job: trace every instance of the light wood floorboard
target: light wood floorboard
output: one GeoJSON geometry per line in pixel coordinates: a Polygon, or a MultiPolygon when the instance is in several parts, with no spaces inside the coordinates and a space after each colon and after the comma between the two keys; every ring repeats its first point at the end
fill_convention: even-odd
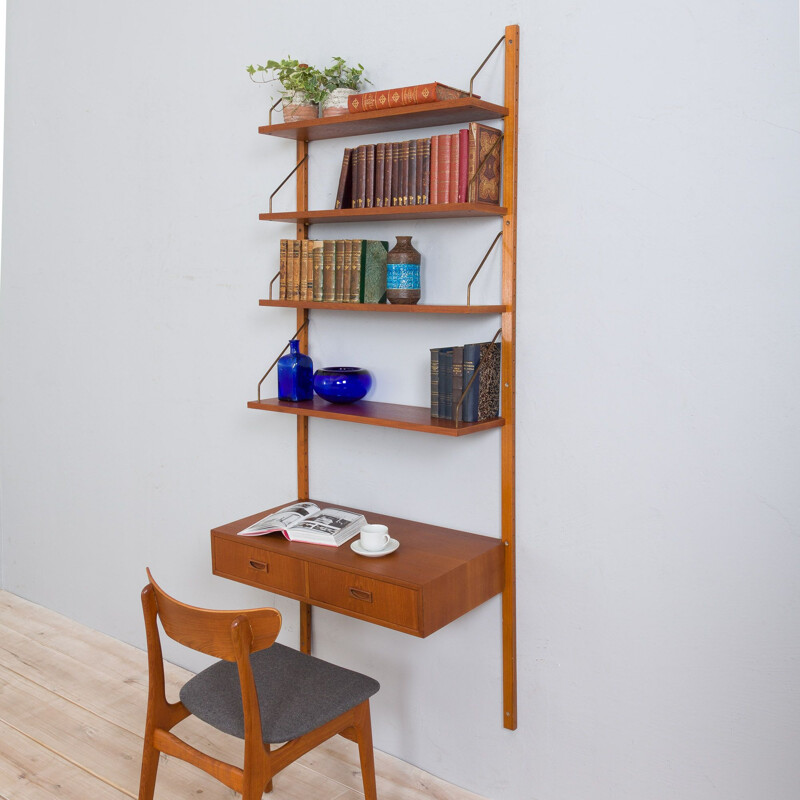
{"type": "MultiPolygon", "coordinates": [[[[9,593],[0,591],[0,800],[120,800],[137,796],[147,690],[146,653],[9,593]]],[[[358,800],[363,797],[357,751],[355,744],[336,736],[276,776],[270,800],[358,800]]],[[[380,800],[482,800],[478,796],[443,781],[378,750],[375,754],[380,800]]],[[[208,800],[228,800],[239,796],[188,764],[162,755],[155,800],[172,800],[201,794],[208,800]]],[[[226,760],[241,765],[241,741],[220,733],[191,717],[176,727],[176,732],[198,748],[211,750],[226,760]]],[[[171,664],[167,669],[168,692],[173,698],[191,673],[171,664]]]]}

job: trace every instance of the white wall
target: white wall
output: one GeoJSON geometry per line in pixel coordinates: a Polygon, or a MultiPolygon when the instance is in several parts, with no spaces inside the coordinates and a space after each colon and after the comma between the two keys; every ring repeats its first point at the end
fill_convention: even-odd
{"type": "MultiPolygon", "coordinates": [[[[296,605],[211,576],[207,529],[293,497],[294,421],[245,409],[259,376],[293,330],[294,313],[259,308],[285,227],[256,221],[269,193],[293,164],[293,146],[255,134],[265,119],[266,91],[249,83],[243,65],[289,53],[317,64],[336,54],[365,63],[376,85],[399,85],[433,79],[462,85],[509,22],[522,24],[518,364],[519,730],[501,728],[500,603],[496,599],[424,641],[323,612],[315,613],[316,653],[374,675],[383,683],[373,711],[377,746],[494,800],[794,799],[800,775],[796,754],[800,723],[798,416],[800,130],[796,3],[784,2],[546,2],[351,4],[306,3],[302,25],[290,3],[12,0],[9,4],[2,307],[0,316],[3,587],[142,647],[144,641],[138,595],[146,564],[178,597],[210,605],[276,604],[286,616],[284,642],[297,641],[296,605]]],[[[317,496],[492,534],[498,534],[498,439],[493,432],[462,441],[312,420],[312,492],[317,496]]],[[[374,398],[424,404],[427,348],[490,334],[494,321],[404,320],[321,314],[313,321],[312,354],[318,364],[347,361],[371,366],[379,380],[374,398]]],[[[428,299],[447,296],[450,286],[467,280],[497,224],[456,222],[317,228],[312,236],[411,234],[424,254],[428,299]]],[[[312,206],[330,205],[343,142],[312,146],[312,206]]],[[[497,97],[500,62],[491,66],[478,91],[497,97]]],[[[479,292],[491,300],[499,271],[494,261],[479,292]]]]}

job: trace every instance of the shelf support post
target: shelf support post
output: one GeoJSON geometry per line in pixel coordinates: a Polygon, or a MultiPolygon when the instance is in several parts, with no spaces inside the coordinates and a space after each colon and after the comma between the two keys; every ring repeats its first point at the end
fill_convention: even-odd
{"type": "Polygon", "coordinates": [[[503,724],[506,729],[515,730],[517,726],[516,576],[515,557],[515,366],[517,179],[518,106],[519,92],[519,25],[512,25],[505,28],[505,105],[508,110],[504,127],[503,171],[503,203],[507,211],[503,220],[502,297],[506,310],[502,315],[501,379],[503,383],[502,392],[502,415],[506,421],[501,431],[502,495],[502,515],[501,528],[505,554],[504,588],[502,599],[503,633],[503,724]]]}

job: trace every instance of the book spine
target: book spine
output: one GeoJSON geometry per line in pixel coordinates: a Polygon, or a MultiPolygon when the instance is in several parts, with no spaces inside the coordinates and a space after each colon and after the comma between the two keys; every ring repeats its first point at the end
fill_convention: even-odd
{"type": "Polygon", "coordinates": [[[438,196],[438,146],[439,136],[434,134],[431,138],[430,166],[429,179],[429,202],[434,205],[439,203],[438,196]]]}
{"type": "Polygon", "coordinates": [[[357,165],[358,155],[358,148],[353,148],[351,154],[349,176],[350,189],[349,196],[349,208],[357,208],[358,184],[358,169],[357,165]]]}
{"type": "Polygon", "coordinates": [[[459,133],[450,134],[450,164],[449,187],[448,202],[453,203],[457,203],[458,189],[459,167],[459,147],[460,137],[459,133]]]}
{"type": "Polygon", "coordinates": [[[469,124],[469,187],[468,194],[469,202],[480,202],[494,204],[500,204],[500,186],[502,167],[501,138],[501,132],[493,127],[474,122],[469,124]],[[472,179],[479,169],[480,173],[473,181],[472,179]]]}
{"type": "Polygon", "coordinates": [[[425,140],[421,138],[416,141],[416,179],[415,183],[416,205],[422,205],[423,168],[423,164],[425,140]]]}
{"type": "Polygon", "coordinates": [[[361,113],[389,108],[435,102],[445,100],[466,97],[469,93],[435,82],[386,90],[374,91],[352,95],[348,98],[348,112],[353,113],[361,113]]]}
{"type": "Polygon", "coordinates": [[[383,207],[384,193],[385,163],[385,159],[386,143],[378,143],[375,147],[375,173],[374,196],[374,207],[383,207]]]}
{"type": "Polygon", "coordinates": [[[300,241],[300,294],[299,299],[304,300],[310,299],[308,291],[310,267],[309,256],[309,242],[306,238],[300,241]]]}
{"type": "Polygon", "coordinates": [[[358,150],[357,161],[357,185],[358,189],[357,202],[357,208],[364,208],[366,200],[366,165],[367,145],[359,145],[357,149],[358,150]]]}
{"type": "Polygon", "coordinates": [[[458,161],[459,167],[458,190],[458,194],[456,202],[461,203],[466,202],[467,196],[468,169],[469,147],[469,132],[467,128],[459,130],[459,157],[458,161]]]}
{"type": "Polygon", "coordinates": [[[334,279],[334,302],[342,302],[343,296],[344,262],[345,249],[343,240],[335,240],[334,279]]]}
{"type": "Polygon", "coordinates": [[[361,262],[360,301],[366,303],[386,303],[386,291],[387,259],[389,247],[388,242],[376,240],[362,240],[361,262]]]}
{"type": "Polygon", "coordinates": [[[351,240],[351,268],[350,285],[349,302],[353,303],[357,303],[361,302],[361,281],[363,240],[351,240]]]}
{"type": "Polygon", "coordinates": [[[453,347],[452,358],[452,368],[451,407],[450,418],[454,421],[463,420],[463,402],[460,408],[459,403],[463,390],[463,346],[453,347]]]}
{"type": "Polygon", "coordinates": [[[481,345],[480,365],[478,399],[478,422],[496,418],[499,414],[501,343],[486,343],[481,345]]]}
{"type": "Polygon", "coordinates": [[[335,209],[345,208],[345,197],[349,184],[349,180],[350,159],[352,148],[345,148],[342,163],[342,165],[335,204],[335,209]]]}
{"type": "Polygon", "coordinates": [[[287,252],[288,240],[281,238],[280,243],[279,270],[279,299],[283,300],[287,299],[287,252]]]}
{"type": "Polygon", "coordinates": [[[323,301],[323,242],[314,240],[312,243],[312,260],[313,276],[312,299],[317,302],[323,301]]]}
{"type": "Polygon", "coordinates": [[[441,135],[439,139],[438,168],[438,200],[440,204],[449,203],[450,163],[450,146],[451,140],[449,135],[441,135]]]}
{"type": "Polygon", "coordinates": [[[383,193],[383,206],[388,207],[392,205],[392,178],[393,156],[393,151],[394,147],[393,143],[386,143],[385,152],[384,180],[383,193]]]}
{"type": "Polygon", "coordinates": [[[452,402],[452,357],[453,347],[440,348],[439,353],[439,417],[443,419],[450,419],[452,402]]]}
{"type": "Polygon", "coordinates": [[[430,406],[432,418],[439,418],[439,348],[430,349],[430,406]]]}
{"type": "Polygon", "coordinates": [[[335,240],[323,240],[323,302],[334,302],[335,298],[335,240]]]}
{"type": "Polygon", "coordinates": [[[392,172],[392,206],[396,206],[400,205],[400,159],[402,147],[402,142],[393,143],[392,172]]]}
{"type": "Polygon", "coordinates": [[[422,172],[421,187],[421,204],[426,205],[429,203],[430,180],[430,167],[431,139],[427,138],[422,140],[423,144],[422,172]]]}
{"type": "Polygon", "coordinates": [[[292,299],[297,300],[301,299],[301,244],[300,240],[292,240],[292,299]]]}
{"type": "Polygon", "coordinates": [[[480,352],[481,344],[464,344],[463,355],[463,385],[465,390],[469,386],[467,393],[462,404],[461,414],[463,422],[478,422],[478,394],[479,386],[477,377],[470,386],[470,383],[480,360],[480,352]]]}
{"type": "Polygon", "coordinates": [[[344,250],[344,259],[342,289],[342,296],[341,301],[345,303],[350,303],[350,295],[352,271],[352,240],[344,240],[343,244],[344,250]]]}
{"type": "Polygon", "coordinates": [[[374,144],[369,144],[365,146],[365,196],[364,207],[368,208],[372,208],[374,204],[375,172],[375,166],[376,148],[374,144]]]}
{"type": "Polygon", "coordinates": [[[407,205],[417,205],[417,140],[410,140],[408,144],[408,180],[407,205]]]}
{"type": "Polygon", "coordinates": [[[476,187],[474,178],[477,166],[476,159],[476,129],[474,124],[470,123],[468,130],[468,187],[467,194],[468,202],[472,203],[475,202],[476,187]]]}
{"type": "Polygon", "coordinates": [[[400,186],[398,194],[399,205],[404,206],[408,206],[408,189],[409,167],[409,140],[401,142],[400,171],[400,186]]]}

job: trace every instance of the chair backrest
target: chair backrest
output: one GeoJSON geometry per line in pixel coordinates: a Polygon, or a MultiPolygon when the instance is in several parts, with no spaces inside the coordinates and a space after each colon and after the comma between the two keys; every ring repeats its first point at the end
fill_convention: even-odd
{"type": "Polygon", "coordinates": [[[256,652],[273,644],[280,630],[282,619],[279,611],[273,608],[221,611],[199,608],[187,605],[166,594],[156,583],[148,568],[149,587],[145,587],[145,592],[152,586],[157,606],[157,613],[166,634],[183,645],[214,657],[236,662],[236,649],[231,632],[237,619],[248,622],[251,636],[249,651],[256,652]]]}

